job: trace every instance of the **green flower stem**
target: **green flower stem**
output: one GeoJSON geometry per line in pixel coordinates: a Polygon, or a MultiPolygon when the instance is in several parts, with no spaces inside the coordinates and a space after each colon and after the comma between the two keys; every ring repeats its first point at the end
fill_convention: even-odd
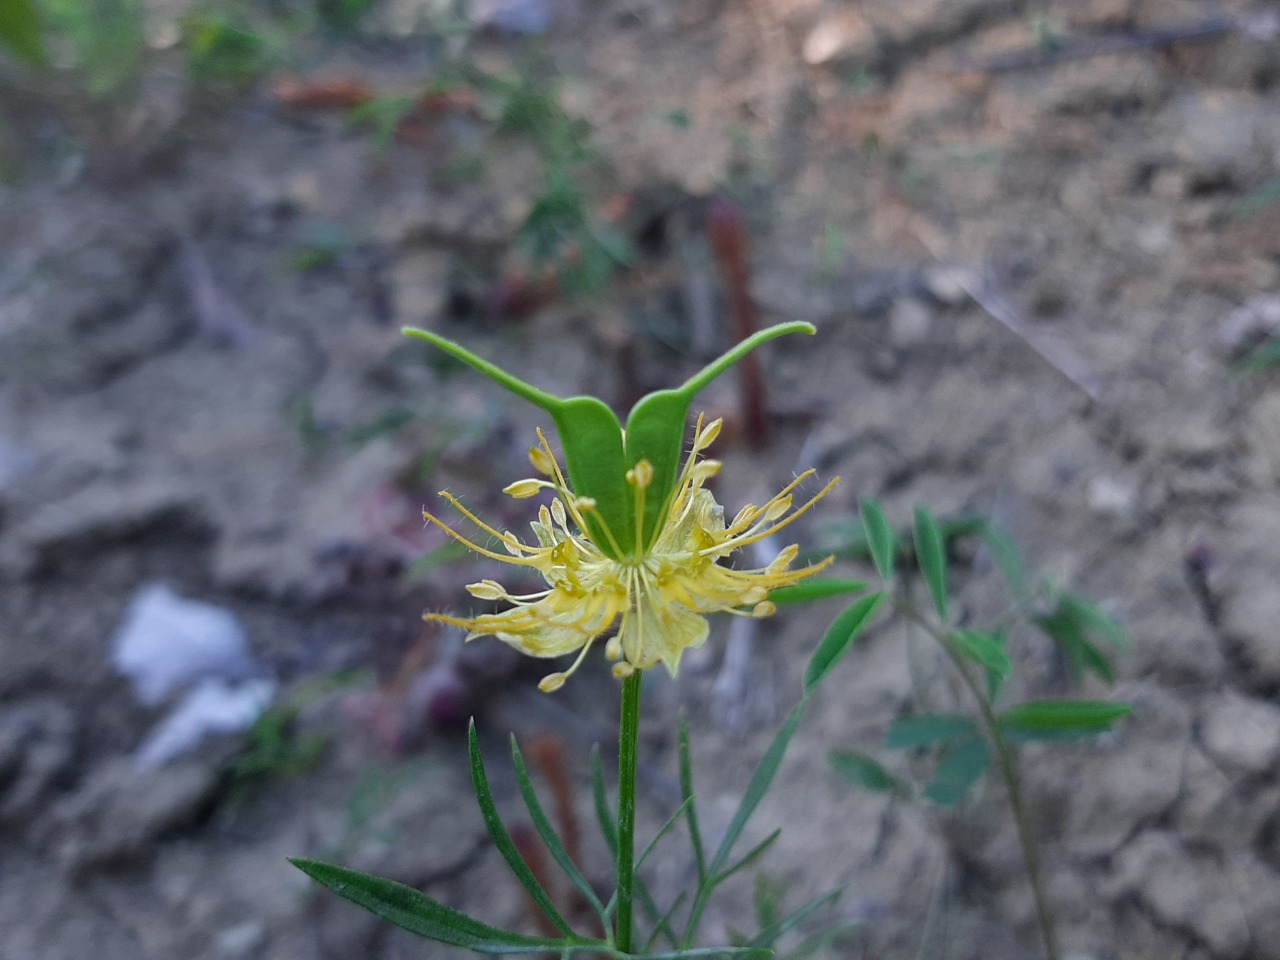
{"type": "Polygon", "coordinates": [[[615,948],[624,953],[631,953],[633,940],[632,909],[634,883],[635,819],[637,754],[642,678],[642,671],[636,670],[623,682],[619,750],[619,802],[616,874],[617,893],[615,939],[615,948]]]}
{"type": "Polygon", "coordinates": [[[1015,827],[1028,876],[1038,923],[1047,960],[1058,960],[1054,917],[1043,888],[1039,852],[1024,799],[1014,750],[1005,737],[988,697],[947,635],[920,616],[914,605],[897,604],[899,612],[934,638],[952,663],[977,705],[982,722],[997,758],[1013,813],[1015,827]]]}

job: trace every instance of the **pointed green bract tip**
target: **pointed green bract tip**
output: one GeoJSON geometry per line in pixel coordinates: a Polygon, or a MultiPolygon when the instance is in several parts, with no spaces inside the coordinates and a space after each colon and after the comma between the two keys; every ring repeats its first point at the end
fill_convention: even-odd
{"type": "Polygon", "coordinates": [[[771,340],[792,333],[816,334],[816,328],[808,322],[794,321],[765,328],[738,343],[677,388],[652,392],[636,403],[627,419],[625,431],[609,407],[597,398],[584,396],[561,398],[541,390],[439,334],[409,325],[401,329],[405,336],[426,341],[551,415],[564,449],[572,490],[597,502],[586,522],[594,539],[605,553],[627,555],[646,548],[657,534],[679,473],[685,427],[691,402],[701,390],[752,351],[771,340]],[[626,471],[646,459],[655,473],[644,500],[644,516],[637,521],[635,498],[625,480],[626,471]]]}

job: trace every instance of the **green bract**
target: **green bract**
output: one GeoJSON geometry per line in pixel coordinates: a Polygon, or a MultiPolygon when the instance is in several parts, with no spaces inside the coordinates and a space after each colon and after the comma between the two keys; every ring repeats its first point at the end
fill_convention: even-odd
{"type": "Polygon", "coordinates": [[[596,500],[596,511],[586,517],[594,543],[610,553],[609,539],[596,527],[601,519],[612,532],[623,555],[630,556],[648,547],[656,536],[678,478],[689,406],[696,395],[719,375],[760,345],[788,333],[815,333],[814,326],[800,321],[771,326],[742,341],[679,387],[647,394],[634,406],[627,419],[625,431],[615,415],[601,400],[586,396],[560,398],[536,388],[442,336],[419,328],[404,327],[405,335],[424,340],[470,366],[550,415],[561,438],[570,481],[576,494],[596,500]],[[648,460],[655,474],[644,499],[643,543],[636,544],[635,497],[624,476],[639,460],[648,460]]]}

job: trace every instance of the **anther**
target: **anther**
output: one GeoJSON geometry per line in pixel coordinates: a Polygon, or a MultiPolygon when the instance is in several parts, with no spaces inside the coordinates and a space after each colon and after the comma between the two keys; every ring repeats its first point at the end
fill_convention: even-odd
{"type": "Polygon", "coordinates": [[[631,469],[626,472],[625,478],[628,483],[644,490],[652,483],[654,476],[654,469],[651,463],[646,459],[640,459],[631,469]]]}
{"type": "Polygon", "coordinates": [[[507,591],[494,580],[484,580],[479,582],[466,585],[467,591],[474,597],[485,600],[501,600],[507,596],[507,591]]]}
{"type": "Polygon", "coordinates": [[[551,693],[563,687],[567,679],[567,675],[562,672],[558,672],[547,675],[539,681],[538,686],[541,691],[545,693],[551,693]]]}
{"type": "Polygon", "coordinates": [[[547,485],[544,481],[532,479],[526,479],[512,483],[503,489],[503,493],[518,499],[526,499],[534,496],[547,485]]]}
{"type": "Polygon", "coordinates": [[[531,463],[535,470],[547,476],[554,476],[554,460],[546,451],[538,447],[530,447],[528,456],[531,463]]]}
{"type": "Polygon", "coordinates": [[[696,436],[694,447],[695,452],[700,451],[711,445],[718,436],[721,430],[723,423],[722,418],[718,418],[705,426],[706,427],[696,436]]]}

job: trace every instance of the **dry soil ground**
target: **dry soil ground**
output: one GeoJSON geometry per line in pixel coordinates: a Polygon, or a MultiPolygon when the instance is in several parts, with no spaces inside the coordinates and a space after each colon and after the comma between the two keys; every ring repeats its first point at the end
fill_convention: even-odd
{"type": "MultiPolygon", "coordinates": [[[[1025,773],[1065,955],[1098,958],[1280,958],[1280,394],[1274,373],[1236,374],[1233,350],[1280,327],[1280,202],[1280,66],[1271,3],[1180,0],[867,0],[861,4],[800,0],[562,4],[543,37],[486,34],[447,54],[511,74],[536,46],[554,65],[566,110],[590,122],[598,195],[629,198],[626,226],[644,258],[604,301],[560,300],[498,316],[519,261],[512,239],[540,185],[530,138],[497,135],[483,109],[444,110],[381,146],[335,112],[287,106],[264,84],[228,104],[197,106],[161,71],[129,109],[102,116],[18,80],[3,104],[16,174],[0,195],[0,959],[400,957],[442,955],[340,903],[313,897],[286,855],[323,855],[404,880],[501,925],[530,923],[470,801],[456,715],[477,708],[498,770],[505,731],[559,738],[588,818],[585,751],[611,734],[614,685],[602,669],[547,699],[491,639],[456,660],[455,637],[419,633],[418,612],[461,604],[460,584],[490,573],[453,563],[403,578],[400,566],[441,545],[417,517],[444,485],[512,525],[521,513],[492,491],[520,476],[535,417],[477,378],[435,363],[396,333],[401,323],[434,327],[551,389],[626,402],[636,389],[675,383],[727,342],[717,278],[700,224],[705,196],[731,193],[749,218],[753,295],[765,320],[810,319],[819,335],[777,342],[763,354],[777,426],[765,450],[723,442],[729,509],[783,480],[801,457],[845,478],[803,537],[851,514],[857,495],[877,495],[900,521],[915,503],[992,514],[1012,532],[1037,568],[1106,605],[1133,635],[1115,694],[1135,703],[1135,716],[1104,743],[1027,753],[1025,773]],[[311,772],[234,792],[225,774],[238,742],[218,739],[162,769],[138,773],[130,758],[160,713],[142,707],[109,663],[110,643],[136,590],[157,578],[241,617],[256,659],[289,689],[333,669],[371,668],[381,682],[315,699],[298,724],[330,745],[311,772]],[[1010,51],[1048,49],[1085,54],[1010,66],[1010,51]],[[1192,44],[1151,33],[1210,21],[1215,28],[1192,44]],[[1098,37],[1156,37],[1106,53],[1098,37]],[[298,252],[321,246],[325,263],[298,270],[298,252]]],[[[946,814],[857,792],[828,769],[828,749],[875,746],[914,696],[907,644],[895,627],[877,631],[817,699],[757,828],[786,830],[762,870],[796,899],[844,883],[841,915],[866,921],[836,956],[1037,957],[1031,910],[1002,791],[994,784],[946,814]]],[[[672,809],[674,708],[689,710],[709,831],[719,827],[778,716],[796,699],[803,660],[833,609],[780,617],[761,628],[748,666],[722,665],[726,623],[676,682],[651,683],[644,816],[652,831],[672,809]]],[[[313,76],[357,75],[381,90],[413,90],[438,68],[440,49],[391,40],[316,50],[313,76]]],[[[1051,695],[1068,689],[1042,638],[1014,637],[1025,693],[1051,695]]],[[[748,921],[746,886],[709,918],[713,935],[748,921]]],[[[966,613],[983,613],[990,573],[966,573],[966,613]]],[[[728,380],[704,398],[711,409],[736,409],[728,380]]],[[[674,852],[656,866],[658,884],[689,869],[674,852]]]]}

